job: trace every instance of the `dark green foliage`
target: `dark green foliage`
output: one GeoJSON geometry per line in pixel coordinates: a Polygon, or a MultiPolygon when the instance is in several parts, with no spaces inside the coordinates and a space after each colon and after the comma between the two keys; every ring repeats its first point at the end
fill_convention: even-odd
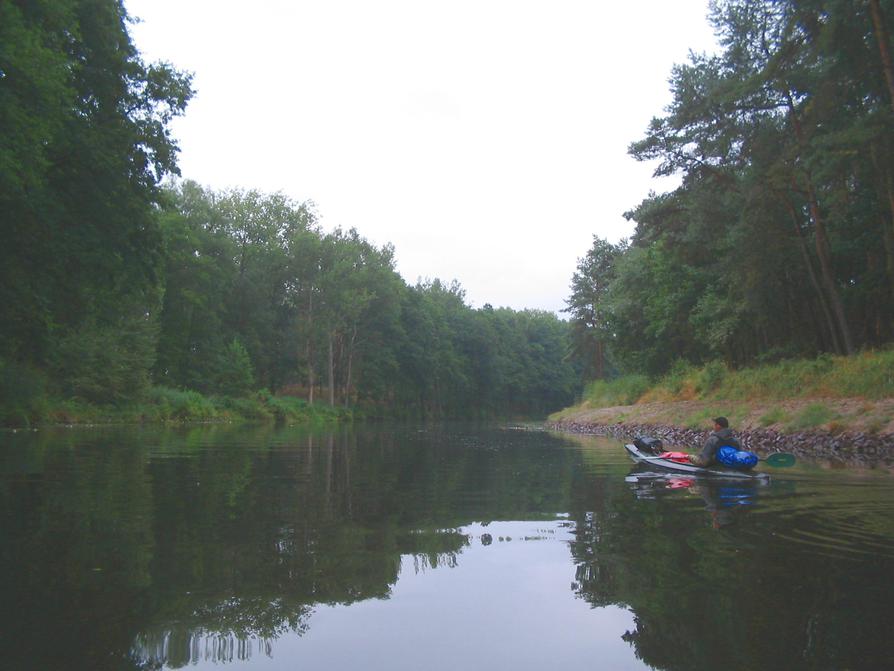
{"type": "Polygon", "coordinates": [[[157,331],[153,318],[142,314],[123,315],[112,324],[100,324],[92,320],[67,332],[59,338],[54,351],[51,370],[63,395],[98,403],[118,402],[136,399],[148,388],[150,371],[154,362],[157,331]]]}
{"type": "Polygon", "coordinates": [[[600,379],[607,376],[609,365],[606,349],[612,335],[610,315],[606,309],[606,299],[610,285],[615,277],[615,261],[625,252],[626,240],[616,246],[595,236],[593,245],[584,257],[579,260],[576,272],[572,276],[571,295],[567,301],[568,307],[564,310],[571,315],[573,355],[582,365],[584,375],[588,378],[600,379]]]}
{"type": "Polygon", "coordinates": [[[629,151],[637,160],[658,160],[657,175],[681,175],[681,185],[669,194],[651,195],[626,216],[637,223],[630,245],[609,257],[604,252],[612,247],[597,239],[575,275],[570,302],[574,332],[595,333],[592,314],[599,315],[606,358],[622,371],[664,375],[679,358],[699,366],[713,360],[735,367],[796,356],[809,357],[824,352],[852,355],[858,348],[879,346],[894,339],[894,128],[894,74],[886,61],[894,12],[892,2],[858,3],[830,1],[715,0],[709,14],[723,48],[717,56],[693,54],[688,63],[675,66],[670,80],[673,99],[664,116],[652,120],[643,139],[632,144],[629,151]],[[581,275],[601,280],[598,293],[587,293],[579,280],[581,275]]]}
{"type": "Polygon", "coordinates": [[[224,350],[219,360],[216,378],[216,390],[221,393],[232,396],[240,396],[250,391],[254,385],[254,377],[250,358],[248,352],[238,339],[234,339],[224,350]]]}
{"type": "Polygon", "coordinates": [[[721,362],[713,361],[706,364],[703,368],[696,384],[696,390],[699,394],[704,395],[716,390],[722,383],[727,373],[727,367],[721,362]]]}
{"type": "Polygon", "coordinates": [[[310,204],[293,203],[280,196],[238,191],[214,193],[187,181],[170,192],[162,223],[167,242],[166,283],[156,374],[159,383],[239,396],[252,389],[246,373],[250,366],[255,384],[297,395],[316,405],[362,406],[371,414],[438,417],[450,416],[543,415],[574,400],[577,373],[564,358],[569,347],[568,326],[549,313],[490,308],[470,309],[459,284],[431,280],[409,288],[394,270],[393,248],[373,246],[353,230],[322,233],[310,204]]]}
{"type": "Polygon", "coordinates": [[[395,271],[391,246],[376,248],[354,231],[321,232],[310,203],[294,203],[281,195],[242,191],[212,192],[186,181],[166,192],[157,215],[164,240],[163,289],[146,312],[136,300],[127,314],[110,312],[102,319],[94,317],[55,333],[49,365],[57,396],[81,400],[62,404],[49,415],[61,421],[103,421],[106,416],[169,421],[239,418],[312,421],[328,413],[334,418],[349,416],[336,408],[361,408],[364,414],[437,417],[542,416],[573,401],[578,373],[565,359],[569,346],[569,327],[551,313],[468,307],[461,286],[433,280],[409,288],[395,271]],[[83,403],[118,404],[120,411],[92,411],[83,403]],[[260,386],[286,392],[279,395],[251,393],[260,386]],[[150,370],[158,387],[149,391],[150,370]]]}
{"type": "Polygon", "coordinates": [[[0,357],[0,426],[26,427],[43,417],[46,403],[46,380],[44,374],[28,366],[6,361],[0,357]]]}
{"type": "Polygon", "coordinates": [[[405,343],[395,354],[407,383],[398,391],[399,404],[427,416],[489,416],[510,414],[541,416],[570,402],[577,391],[577,373],[565,358],[570,344],[568,325],[551,313],[529,310],[494,309],[489,305],[475,311],[465,305],[463,290],[455,283],[448,285],[437,280],[418,285],[410,290],[404,302],[401,317],[405,343]]]}
{"type": "Polygon", "coordinates": [[[53,372],[53,381],[64,392],[98,400],[114,400],[142,391],[154,358],[153,328],[163,244],[153,207],[158,195],[158,181],[175,170],[176,146],[169,135],[168,122],[183,111],[191,93],[189,77],[164,65],[145,65],[128,38],[124,5],[113,0],[39,0],[25,3],[2,0],[0,4],[0,201],[0,355],[23,365],[53,372]]]}
{"type": "Polygon", "coordinates": [[[223,416],[293,418],[313,415],[295,402],[344,408],[364,407],[371,414],[443,416],[491,416],[499,414],[542,414],[573,401],[576,371],[563,359],[569,346],[567,326],[552,314],[469,308],[460,287],[433,281],[409,288],[395,271],[394,248],[373,246],[354,230],[321,231],[312,203],[296,203],[283,195],[236,189],[216,193],[187,181],[160,189],[162,177],[177,173],[170,121],[184,110],[191,95],[190,77],[164,64],[146,65],[130,41],[124,4],[115,0],[70,0],[22,2],[0,0],[0,222],[0,353],[5,377],[28,370],[20,390],[5,378],[0,403],[5,423],[25,424],[48,414],[60,421],[135,414],[144,419],[206,419],[223,416]],[[288,393],[257,399],[251,394],[259,387],[288,393]],[[41,407],[51,397],[55,410],[41,407]]]}
{"type": "Polygon", "coordinates": [[[158,414],[152,419],[171,420],[185,420],[198,421],[214,419],[217,415],[217,411],[212,402],[195,391],[185,391],[161,387],[153,387],[147,395],[146,401],[154,406],[154,412],[158,414]]]}

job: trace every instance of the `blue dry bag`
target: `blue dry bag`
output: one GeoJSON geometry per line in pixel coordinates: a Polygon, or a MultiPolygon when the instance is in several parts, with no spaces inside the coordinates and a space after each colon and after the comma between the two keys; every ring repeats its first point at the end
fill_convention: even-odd
{"type": "Polygon", "coordinates": [[[716,458],[719,463],[729,467],[744,470],[753,468],[758,462],[758,458],[755,454],[737,449],[731,446],[721,446],[717,451],[716,458]]]}

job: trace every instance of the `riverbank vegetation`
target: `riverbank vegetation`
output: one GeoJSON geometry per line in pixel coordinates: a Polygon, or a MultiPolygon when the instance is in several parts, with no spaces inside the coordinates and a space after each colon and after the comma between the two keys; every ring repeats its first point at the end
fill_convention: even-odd
{"type": "Polygon", "coordinates": [[[0,264],[0,423],[11,425],[66,421],[259,418],[346,417],[355,413],[423,417],[540,415],[573,401],[578,377],[566,357],[569,327],[552,313],[469,306],[459,283],[425,279],[409,286],[396,271],[394,248],[372,244],[354,230],[323,230],[313,203],[246,189],[215,191],[179,180],[170,122],[184,112],[193,92],[190,75],[165,64],[145,64],[129,38],[126,12],[120,1],[0,3],[0,80],[0,212],[3,234],[0,264]]]}
{"type": "Polygon", "coordinates": [[[628,150],[636,160],[657,162],[656,175],[679,175],[679,186],[669,193],[650,195],[626,215],[637,226],[631,238],[614,244],[597,237],[577,266],[568,303],[574,337],[574,352],[589,381],[580,406],[560,415],[581,418],[586,408],[634,407],[588,417],[600,423],[635,421],[697,426],[718,413],[754,425],[786,430],[859,428],[875,431],[891,429],[890,408],[882,401],[894,397],[894,178],[892,143],[894,88],[890,36],[894,7],[885,2],[850,3],[725,0],[711,3],[710,17],[722,47],[717,55],[692,54],[688,62],[675,67],[670,78],[672,102],[628,150]]]}
{"type": "Polygon", "coordinates": [[[654,380],[642,375],[632,375],[590,382],[586,387],[579,404],[550,416],[555,421],[589,421],[601,424],[630,423],[663,423],[691,428],[705,428],[713,416],[726,415],[739,428],[773,428],[785,431],[824,429],[835,432],[849,430],[877,433],[894,428],[894,349],[875,352],[867,351],[851,357],[825,356],[808,360],[793,360],[734,371],[718,361],[697,367],[680,362],[666,375],[654,380]]]}
{"type": "Polygon", "coordinates": [[[824,355],[815,359],[793,360],[736,370],[728,368],[723,362],[711,362],[703,366],[694,366],[681,361],[666,374],[654,380],[642,375],[630,375],[607,380],[597,380],[587,384],[581,399],[593,406],[611,406],[668,401],[684,401],[701,399],[757,401],[815,398],[860,398],[875,400],[894,397],[894,348],[881,351],[866,351],[852,357],[824,355]]]}
{"type": "Polygon", "coordinates": [[[4,420],[8,427],[27,427],[37,423],[57,425],[97,425],[104,424],[209,422],[274,421],[289,424],[328,424],[354,420],[357,413],[352,409],[318,403],[311,406],[303,399],[286,396],[275,396],[263,389],[240,397],[213,395],[207,396],[195,391],[153,386],[134,399],[118,403],[96,403],[77,398],[42,397],[35,400],[37,407],[6,406],[4,420]]]}
{"type": "MultiPolygon", "coordinates": [[[[894,81],[890,37],[894,7],[886,2],[851,3],[727,0],[712,3],[710,17],[722,47],[717,55],[692,54],[688,62],[675,67],[670,78],[672,101],[663,115],[652,120],[643,138],[631,144],[629,152],[636,160],[657,162],[656,175],[678,175],[681,184],[669,193],[650,195],[626,215],[637,226],[631,238],[616,244],[597,238],[577,267],[569,300],[577,354],[592,380],[637,374],[660,380],[683,364],[699,367],[709,387],[712,375],[723,368],[762,371],[739,375],[736,382],[748,388],[751,375],[770,374],[763,364],[828,355],[848,356],[867,348],[883,347],[894,339],[894,81]]],[[[802,394],[802,386],[779,387],[761,382],[761,388],[775,397],[802,394]]],[[[838,390],[859,383],[844,375],[833,382],[838,390]]],[[[779,386],[798,379],[784,375],[779,386]]],[[[882,393],[867,388],[854,393],[882,393]]],[[[828,367],[827,358],[814,365],[828,367]]]]}
{"type": "Polygon", "coordinates": [[[459,284],[431,280],[408,286],[395,271],[393,249],[373,246],[355,231],[323,232],[309,203],[294,203],[280,195],[241,191],[213,192],[189,181],[160,191],[154,219],[160,233],[153,279],[123,314],[113,293],[104,304],[93,294],[81,295],[82,307],[64,324],[48,303],[47,313],[34,316],[55,323],[38,341],[10,338],[4,341],[15,348],[1,356],[0,419],[8,425],[105,421],[197,421],[276,418],[292,421],[370,416],[441,417],[541,416],[574,400],[577,376],[573,366],[564,359],[568,344],[568,325],[549,312],[469,307],[459,284]]]}

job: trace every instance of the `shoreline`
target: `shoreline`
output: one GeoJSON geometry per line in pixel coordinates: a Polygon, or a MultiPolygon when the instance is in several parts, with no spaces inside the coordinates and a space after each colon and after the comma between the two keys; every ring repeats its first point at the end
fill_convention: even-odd
{"type": "Polygon", "coordinates": [[[139,400],[119,404],[109,403],[97,403],[75,398],[40,397],[29,407],[0,407],[0,426],[3,430],[24,431],[56,427],[89,427],[125,425],[229,424],[247,422],[280,422],[289,424],[338,423],[352,420],[364,414],[357,409],[318,403],[312,405],[301,398],[285,395],[275,395],[266,390],[259,390],[243,396],[205,395],[195,391],[156,386],[147,390],[139,400]]]}
{"type": "Polygon", "coordinates": [[[806,459],[827,461],[831,467],[848,466],[891,470],[894,466],[894,422],[888,421],[879,426],[878,416],[886,420],[894,410],[894,399],[872,402],[855,399],[811,399],[770,404],[754,404],[690,401],[644,404],[606,408],[589,408],[584,405],[568,409],[554,415],[546,422],[546,428],[567,433],[608,436],[620,439],[630,439],[641,435],[658,436],[668,448],[699,449],[710,433],[710,417],[721,415],[729,416],[732,429],[744,448],[763,456],[773,452],[787,452],[806,459]],[[831,417],[813,426],[804,427],[767,422],[766,418],[784,408],[791,414],[814,412],[820,404],[828,408],[831,417]]]}

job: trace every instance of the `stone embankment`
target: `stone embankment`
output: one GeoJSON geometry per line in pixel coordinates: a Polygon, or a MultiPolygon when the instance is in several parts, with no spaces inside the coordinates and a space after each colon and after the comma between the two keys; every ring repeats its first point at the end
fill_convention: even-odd
{"type": "MultiPolygon", "coordinates": [[[[843,432],[835,434],[824,432],[812,432],[784,433],[769,429],[752,428],[735,432],[743,447],[762,456],[775,452],[787,452],[803,458],[827,462],[831,465],[844,465],[868,468],[894,468],[894,434],[873,434],[861,432],[843,432]]],[[[623,440],[628,440],[638,436],[651,436],[660,438],[666,447],[693,450],[701,446],[710,434],[710,430],[697,430],[658,424],[634,424],[624,423],[604,424],[561,420],[548,423],[548,427],[555,430],[580,434],[611,436],[623,440]]]]}

